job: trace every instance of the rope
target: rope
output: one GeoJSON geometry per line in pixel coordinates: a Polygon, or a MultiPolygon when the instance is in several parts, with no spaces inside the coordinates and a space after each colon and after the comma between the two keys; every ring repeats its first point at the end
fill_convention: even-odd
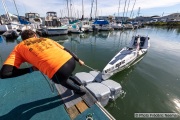
{"type": "Polygon", "coordinates": [[[96,70],[85,64],[83,65],[92,70],[96,71],[98,70],[96,70]]]}

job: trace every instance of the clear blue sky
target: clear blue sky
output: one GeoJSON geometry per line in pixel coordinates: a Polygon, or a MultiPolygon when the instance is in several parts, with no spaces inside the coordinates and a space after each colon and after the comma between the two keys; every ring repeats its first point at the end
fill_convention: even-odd
{"type": "MultiPolygon", "coordinates": [[[[58,16],[67,16],[67,0],[14,0],[2,0],[5,2],[8,12],[12,13],[13,14],[17,14],[16,7],[15,9],[14,1],[15,1],[19,14],[23,16],[28,12],[35,12],[40,14],[40,16],[44,17],[46,16],[46,12],[50,11],[54,11],[57,12],[58,16]]],[[[159,16],[163,15],[167,15],[173,13],[180,12],[180,0],[136,0],[136,3],[134,7],[133,13],[134,17],[138,15],[138,9],[140,8],[139,16],[144,16],[159,15],[159,16]]],[[[118,15],[118,11],[119,3],[120,2],[119,16],[123,16],[123,12],[124,10],[129,12],[124,14],[124,15],[129,17],[130,14],[132,10],[135,0],[127,0],[126,4],[126,8],[125,6],[125,2],[126,0],[98,0],[97,3],[97,15],[103,16],[108,15],[118,15]],[[129,4],[129,8],[127,7],[129,4]]],[[[69,15],[76,16],[81,16],[82,14],[82,0],[68,0],[69,2],[71,1],[71,6],[72,12],[69,13],[69,15]]],[[[83,0],[84,4],[84,13],[85,17],[89,17],[90,16],[91,6],[91,1],[93,0],[83,0]]],[[[0,15],[4,14],[5,12],[4,8],[1,1],[0,6],[0,15]]],[[[93,5],[92,16],[96,15],[95,14],[95,1],[93,5]]]]}

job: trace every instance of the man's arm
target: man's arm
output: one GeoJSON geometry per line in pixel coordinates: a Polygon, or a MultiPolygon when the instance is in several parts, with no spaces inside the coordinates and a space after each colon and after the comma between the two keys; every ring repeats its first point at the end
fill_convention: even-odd
{"type": "Polygon", "coordinates": [[[67,49],[65,47],[64,50],[71,54],[74,58],[75,60],[79,62],[79,58],[73,53],[67,49]]]}
{"type": "Polygon", "coordinates": [[[28,73],[32,73],[30,72],[34,71],[33,67],[19,69],[14,66],[10,65],[5,65],[7,64],[3,65],[0,73],[1,75],[0,76],[2,79],[7,78],[15,77],[28,73]]]}
{"type": "Polygon", "coordinates": [[[64,50],[71,54],[74,58],[76,61],[80,63],[80,65],[84,65],[84,62],[78,58],[75,54],[68,50],[69,49],[64,48],[64,50]]]}

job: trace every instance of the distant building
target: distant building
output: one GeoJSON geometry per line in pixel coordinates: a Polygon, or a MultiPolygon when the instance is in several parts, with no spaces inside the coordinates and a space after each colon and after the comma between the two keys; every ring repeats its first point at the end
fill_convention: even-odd
{"type": "Polygon", "coordinates": [[[109,20],[109,16],[98,16],[98,19],[109,20]]]}
{"type": "Polygon", "coordinates": [[[152,16],[141,16],[137,17],[133,20],[137,22],[142,22],[143,23],[148,22],[152,20],[152,16]]]}
{"type": "Polygon", "coordinates": [[[124,22],[129,20],[129,17],[126,17],[116,16],[115,19],[117,22],[122,22],[123,21],[124,22]]]}
{"type": "Polygon", "coordinates": [[[166,21],[180,21],[180,13],[175,13],[165,16],[163,16],[162,19],[166,19],[166,21]]]}
{"type": "Polygon", "coordinates": [[[110,21],[114,21],[115,19],[116,22],[120,22],[129,20],[129,17],[125,17],[117,16],[98,16],[98,19],[101,19],[110,21]]]}

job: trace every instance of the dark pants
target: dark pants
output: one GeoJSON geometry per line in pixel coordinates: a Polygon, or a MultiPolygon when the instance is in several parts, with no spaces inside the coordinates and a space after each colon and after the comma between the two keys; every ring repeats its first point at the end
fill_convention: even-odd
{"type": "Polygon", "coordinates": [[[69,89],[74,90],[78,90],[80,89],[76,82],[71,79],[67,79],[70,77],[68,76],[71,76],[73,71],[74,71],[76,64],[76,63],[73,57],[65,63],[54,75],[52,78],[52,81],[58,84],[60,84],[69,89]]]}

